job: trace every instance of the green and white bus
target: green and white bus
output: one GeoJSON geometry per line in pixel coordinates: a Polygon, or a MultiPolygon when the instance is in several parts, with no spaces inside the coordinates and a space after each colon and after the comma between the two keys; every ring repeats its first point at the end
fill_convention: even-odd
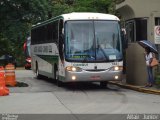
{"type": "Polygon", "coordinates": [[[81,81],[100,82],[100,85],[105,86],[107,81],[114,80],[121,80],[122,78],[123,61],[122,48],[121,32],[119,22],[119,18],[113,15],[108,14],[96,13],[82,13],[74,12],[72,13],[64,14],[54,18],[48,20],[33,26],[31,32],[31,50],[32,66],[32,70],[36,73],[36,77],[40,79],[41,75],[56,79],[58,84],[62,82],[76,82],[81,81]]]}

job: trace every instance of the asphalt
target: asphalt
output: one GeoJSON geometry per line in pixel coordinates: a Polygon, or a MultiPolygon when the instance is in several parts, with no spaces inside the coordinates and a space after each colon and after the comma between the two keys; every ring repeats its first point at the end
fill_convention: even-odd
{"type": "Polygon", "coordinates": [[[134,90],[140,92],[151,94],[153,94],[160,95],[160,85],[153,85],[152,87],[148,87],[135,85],[128,84],[125,82],[124,81],[126,80],[121,80],[123,81],[109,81],[110,84],[113,84],[123,88],[134,90]]]}
{"type": "MultiPolygon", "coordinates": [[[[135,85],[128,84],[127,85],[125,76],[124,74],[123,79],[122,81],[109,81],[110,84],[113,84],[123,88],[128,89],[134,90],[140,92],[151,94],[153,94],[160,95],[160,85],[153,85],[152,87],[148,87],[135,85]]],[[[19,67],[15,69],[19,70],[23,70],[25,68],[21,67],[19,67]]]]}

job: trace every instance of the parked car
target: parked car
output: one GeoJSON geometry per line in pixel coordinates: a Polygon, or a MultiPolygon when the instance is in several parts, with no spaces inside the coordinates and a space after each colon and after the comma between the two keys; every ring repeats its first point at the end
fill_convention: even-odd
{"type": "Polygon", "coordinates": [[[15,57],[11,56],[12,55],[4,54],[6,55],[2,55],[0,58],[0,65],[5,67],[8,63],[10,63],[14,64],[14,65],[16,69],[17,65],[15,57]]]}

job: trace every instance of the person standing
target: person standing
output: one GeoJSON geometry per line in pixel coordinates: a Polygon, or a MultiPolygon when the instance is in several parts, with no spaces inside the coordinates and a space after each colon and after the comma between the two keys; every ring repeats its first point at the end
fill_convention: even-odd
{"type": "Polygon", "coordinates": [[[148,80],[148,84],[147,82],[146,87],[152,87],[154,82],[153,72],[152,71],[152,67],[150,65],[152,61],[153,57],[153,54],[150,50],[150,48],[145,48],[145,57],[147,68],[148,80]]]}

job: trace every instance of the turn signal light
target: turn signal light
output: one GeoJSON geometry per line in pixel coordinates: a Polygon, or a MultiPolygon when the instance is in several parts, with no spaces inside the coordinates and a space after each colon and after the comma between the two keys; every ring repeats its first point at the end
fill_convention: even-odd
{"type": "Polygon", "coordinates": [[[82,69],[78,67],[70,66],[66,67],[66,69],[67,71],[78,72],[82,71],[82,69]]]}

